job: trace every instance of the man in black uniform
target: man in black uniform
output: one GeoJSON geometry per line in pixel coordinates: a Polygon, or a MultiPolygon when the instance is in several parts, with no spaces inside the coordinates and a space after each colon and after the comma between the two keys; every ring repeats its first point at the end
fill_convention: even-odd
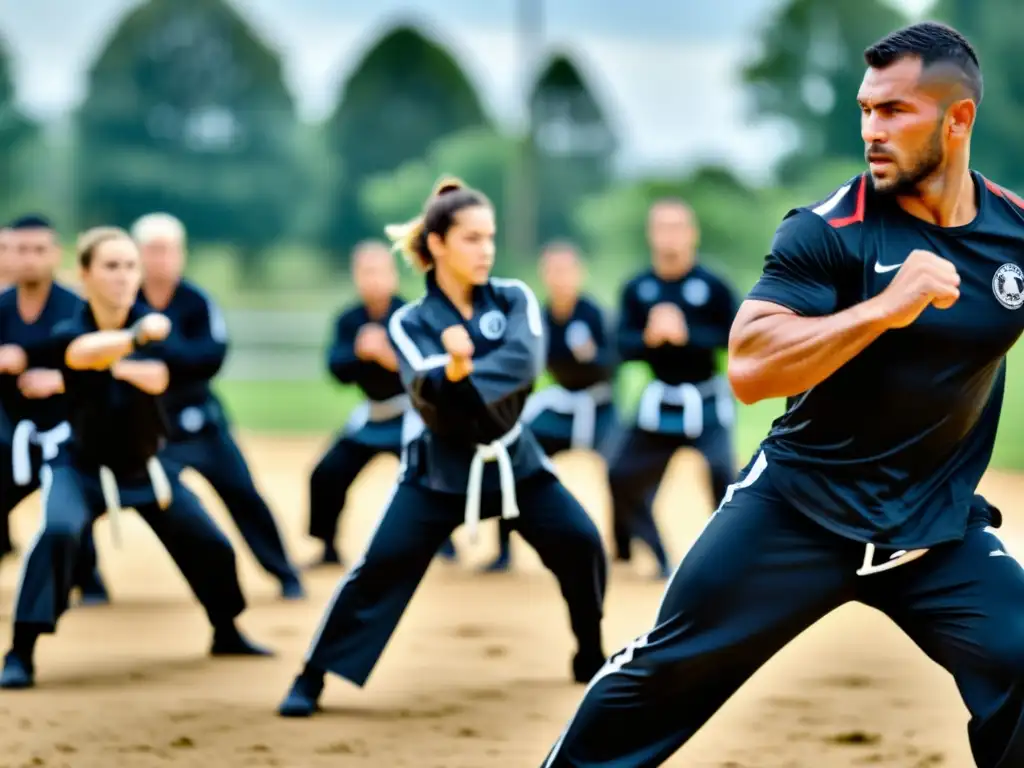
{"type": "Polygon", "coordinates": [[[259,564],[279,582],[284,599],[302,599],[305,593],[296,570],[289,559],[274,517],[255,485],[244,457],[233,438],[225,411],[209,384],[223,365],[228,349],[227,327],[220,311],[202,289],[182,277],[185,257],[185,229],[179,220],[167,214],[146,215],[134,224],[132,234],[141,252],[144,276],[139,298],[142,308],[149,307],[167,316],[172,322],[172,335],[164,344],[164,353],[177,372],[164,398],[169,423],[169,441],[161,457],[175,475],[189,466],[203,476],[217,492],[259,564]]]}
{"type": "MultiPolygon", "coordinates": [[[[9,515],[23,500],[40,487],[40,471],[43,464],[56,456],[60,446],[70,435],[63,378],[59,369],[25,368],[25,350],[46,342],[56,325],[77,315],[82,308],[82,300],[53,279],[61,257],[58,238],[50,222],[42,216],[22,216],[8,228],[9,268],[15,287],[0,294],[0,342],[6,358],[14,363],[12,370],[0,370],[0,402],[10,427],[0,448],[0,513],[8,552],[10,548],[9,515]]],[[[95,567],[95,551],[90,528],[83,544],[83,555],[77,569],[75,582],[81,589],[83,602],[91,605],[108,602],[106,589],[95,567]]]]}
{"type": "Polygon", "coordinates": [[[619,352],[623,361],[647,362],[654,377],[641,396],[635,423],[612,451],[608,465],[614,510],[616,555],[618,560],[630,560],[630,538],[640,534],[653,549],[665,578],[669,575],[668,564],[651,512],[651,505],[665,471],[674,454],[682,447],[693,447],[703,455],[708,464],[714,501],[718,503],[736,474],[733,441],[734,403],[726,379],[718,373],[718,356],[727,346],[729,330],[737,307],[732,289],[719,277],[697,261],[698,227],[692,210],[681,201],[669,199],[657,202],[649,212],[648,234],[652,255],[652,267],[629,282],[623,289],[619,321],[619,352]]]}
{"type": "MultiPolygon", "coordinates": [[[[339,519],[351,486],[365,466],[381,452],[400,456],[405,439],[419,428],[419,416],[412,408],[398,372],[398,357],[388,337],[386,327],[390,318],[405,302],[397,295],[398,275],[394,257],[387,245],[378,241],[366,241],[355,248],[352,258],[352,278],[360,299],[359,303],[344,310],[336,319],[334,339],[328,351],[328,369],[340,384],[358,386],[368,399],[356,408],[342,431],[316,465],[310,477],[309,535],[323,543],[322,556],[313,566],[339,565],[342,561],[336,543],[339,519]]],[[[454,545],[449,537],[438,553],[447,559],[455,557],[454,545]]]]}
{"type": "Polygon", "coordinates": [[[982,92],[980,66],[968,41],[949,27],[925,22],[893,33],[866,51],[867,70],[858,96],[869,172],[851,180],[819,204],[793,210],[779,226],[761,278],[739,311],[730,342],[730,381],[743,402],[786,396],[789,405],[671,580],[653,630],[631,643],[596,675],[581,707],[544,766],[658,766],[694,734],[751,674],[795,636],[834,608],[860,600],[888,614],[926,653],[952,673],[972,718],[967,729],[978,768],[1024,766],[1024,645],[1024,571],[996,536],[1002,516],[974,491],[990,460],[1002,403],[1006,354],[1024,330],[1024,201],[969,169],[970,138],[982,92]]]}
{"type": "MultiPolygon", "coordinates": [[[[206,610],[214,630],[213,655],[266,655],[242,636],[234,620],[245,609],[231,545],[203,509],[197,498],[165,471],[157,455],[166,436],[166,421],[159,397],[179,374],[174,353],[164,356],[160,343],[172,330],[166,316],[143,312],[135,301],[140,279],[140,255],[126,232],[103,227],[84,234],[78,248],[88,305],[74,318],[58,325],[49,340],[26,350],[27,366],[62,370],[72,422],[72,438],[42,470],[43,525],[27,556],[14,607],[13,645],[4,662],[0,688],[26,688],[34,685],[33,653],[39,635],[53,632],[71,587],[71,574],[84,532],[97,516],[109,511],[115,529],[122,505],[135,508],[163,543],[206,610]]],[[[3,352],[0,362],[10,368],[10,353],[3,352]]]]}

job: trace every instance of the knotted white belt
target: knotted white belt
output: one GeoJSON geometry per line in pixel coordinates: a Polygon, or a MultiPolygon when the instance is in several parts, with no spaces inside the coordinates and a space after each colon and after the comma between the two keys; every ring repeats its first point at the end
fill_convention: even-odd
{"type": "Polygon", "coordinates": [[[28,485],[33,478],[30,448],[32,444],[40,446],[43,461],[47,462],[56,458],[59,452],[59,447],[71,437],[71,424],[65,421],[48,430],[40,432],[33,421],[25,419],[18,422],[12,437],[12,473],[15,483],[20,486],[28,485]]]}
{"type": "Polygon", "coordinates": [[[465,521],[471,542],[476,543],[481,515],[481,495],[485,463],[496,461],[498,465],[503,519],[513,519],[519,516],[519,510],[516,499],[514,470],[508,448],[517,441],[522,432],[522,423],[518,422],[509,432],[491,443],[478,445],[470,465],[466,492],[465,521]]]}
{"type": "Polygon", "coordinates": [[[612,401],[612,386],[607,382],[602,382],[581,390],[571,391],[556,385],[532,394],[524,408],[522,419],[529,424],[547,409],[560,414],[572,416],[571,443],[572,448],[591,448],[594,444],[597,408],[612,401]]]}
{"type": "MultiPolygon", "coordinates": [[[[101,466],[99,470],[99,478],[105,506],[111,522],[111,530],[115,545],[119,548],[122,540],[120,533],[120,514],[122,510],[118,485],[114,472],[108,466],[101,466]]],[[[172,488],[166,472],[158,459],[154,456],[149,459],[146,464],[147,473],[155,495],[158,506],[162,509],[167,509],[172,502],[172,488]]]]}
{"type": "Polygon", "coordinates": [[[683,412],[683,426],[685,435],[692,440],[700,437],[704,429],[704,417],[703,406],[705,398],[714,397],[716,401],[715,406],[719,422],[724,426],[732,425],[734,412],[731,394],[727,380],[721,376],[716,376],[703,382],[672,385],[656,380],[647,385],[641,397],[637,418],[637,426],[646,431],[653,432],[659,431],[662,405],[682,406],[683,412]]]}

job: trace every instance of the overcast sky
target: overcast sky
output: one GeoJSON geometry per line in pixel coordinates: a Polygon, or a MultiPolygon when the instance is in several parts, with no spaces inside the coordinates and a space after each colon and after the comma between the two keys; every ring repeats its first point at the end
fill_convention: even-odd
{"type": "MultiPolygon", "coordinates": [[[[756,175],[769,165],[785,137],[769,126],[746,126],[745,107],[736,79],[737,66],[751,54],[750,39],[780,0],[717,0],[711,3],[674,0],[546,0],[545,34],[549,45],[572,51],[622,135],[625,165],[633,167],[677,166],[703,158],[721,158],[741,172],[756,175]]],[[[286,76],[305,119],[318,120],[332,108],[339,84],[381,32],[398,19],[419,20],[450,47],[480,91],[494,117],[506,123],[517,120],[518,90],[522,85],[514,35],[514,0],[232,0],[233,4],[282,55],[286,76]]],[[[85,71],[122,15],[140,0],[0,0],[0,31],[12,52],[19,101],[34,115],[48,117],[65,113],[82,98],[85,71]]],[[[891,0],[917,11],[928,0],[891,0]]]]}

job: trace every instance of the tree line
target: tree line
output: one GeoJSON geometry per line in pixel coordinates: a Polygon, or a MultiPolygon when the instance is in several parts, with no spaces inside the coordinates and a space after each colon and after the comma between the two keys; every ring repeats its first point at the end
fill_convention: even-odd
{"type": "MultiPolygon", "coordinates": [[[[441,172],[459,173],[492,197],[501,211],[512,205],[509,180],[518,176],[530,184],[529,211],[517,211],[537,239],[576,238],[600,260],[643,259],[643,212],[654,196],[679,193],[693,202],[704,224],[703,245],[731,268],[756,268],[774,225],[789,206],[814,200],[863,167],[863,147],[854,97],[863,71],[863,47],[908,20],[882,0],[787,0],[762,29],[741,76],[752,101],[751,120],[772,120],[789,128],[793,148],[779,161],[772,185],[750,188],[723,167],[702,167],[683,178],[622,179],[612,171],[618,140],[601,105],[570,55],[553,53],[527,96],[531,130],[519,136],[493,123],[468,77],[448,50],[416,28],[401,25],[383,35],[339,87],[335,108],[319,126],[302,123],[283,77],[280,57],[225,0],[149,0],[126,14],[88,70],[86,99],[64,124],[35,125],[17,110],[8,49],[0,38],[0,203],[3,217],[28,208],[49,210],[67,232],[97,223],[127,224],[145,211],[170,209],[187,221],[194,244],[231,243],[253,275],[273,249],[289,242],[313,243],[341,266],[352,244],[419,209],[424,191],[441,172]]],[[[1024,143],[1016,139],[1024,104],[1024,56],[1013,38],[1024,17],[1024,7],[1013,0],[968,4],[960,0],[938,0],[932,17],[949,21],[969,35],[978,48],[986,75],[986,94],[975,139],[974,166],[1009,186],[1024,187],[1024,143]]],[[[508,231],[507,249],[523,244],[508,231]]]]}

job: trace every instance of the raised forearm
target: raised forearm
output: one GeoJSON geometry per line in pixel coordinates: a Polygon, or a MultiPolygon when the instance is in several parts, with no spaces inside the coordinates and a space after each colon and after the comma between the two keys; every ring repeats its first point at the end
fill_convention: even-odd
{"type": "Polygon", "coordinates": [[[870,301],[831,315],[819,317],[803,317],[766,302],[750,301],[741,308],[730,336],[728,374],[731,385],[738,399],[747,405],[766,399],[795,396],[821,383],[867,347],[885,331],[887,326],[880,308],[870,301]]]}
{"type": "Polygon", "coordinates": [[[138,389],[151,395],[159,395],[165,392],[169,384],[169,368],[164,362],[156,360],[121,360],[111,365],[111,372],[115,378],[125,381],[138,389]]]}
{"type": "Polygon", "coordinates": [[[73,340],[66,349],[65,360],[68,367],[75,370],[104,370],[131,353],[134,347],[134,334],[132,330],[97,331],[85,334],[73,340]]]}

